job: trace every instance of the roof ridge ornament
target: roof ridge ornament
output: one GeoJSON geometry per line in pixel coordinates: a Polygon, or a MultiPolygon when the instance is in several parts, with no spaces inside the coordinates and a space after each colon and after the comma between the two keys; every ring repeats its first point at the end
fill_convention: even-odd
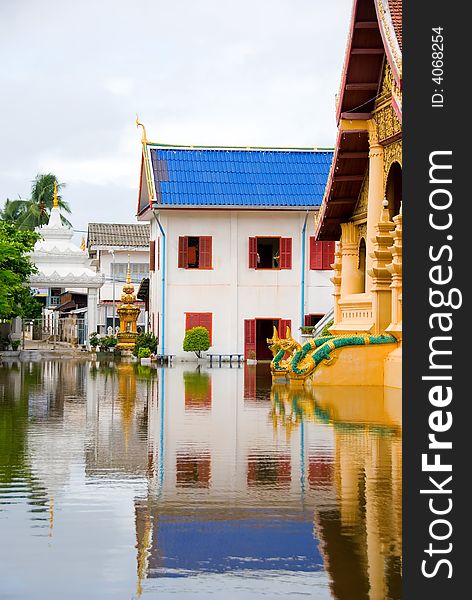
{"type": "Polygon", "coordinates": [[[148,142],[147,137],[146,130],[144,124],[139,121],[139,117],[137,113],[136,114],[136,124],[137,128],[140,127],[142,127],[142,138],[141,140],[142,144],[146,144],[148,142]]]}

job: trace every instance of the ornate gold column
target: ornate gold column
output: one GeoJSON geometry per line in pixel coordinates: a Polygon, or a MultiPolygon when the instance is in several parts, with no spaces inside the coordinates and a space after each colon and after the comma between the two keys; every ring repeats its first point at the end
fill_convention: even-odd
{"type": "MultiPolygon", "coordinates": [[[[375,235],[375,229],[380,217],[382,202],[384,195],[384,184],[383,180],[384,174],[384,151],[378,140],[377,132],[375,123],[372,119],[369,123],[369,181],[367,211],[366,270],[368,274],[372,266],[372,256],[371,258],[372,246],[371,242],[375,235]]],[[[366,284],[366,291],[370,288],[370,283],[367,279],[366,284]]]]}
{"type": "Polygon", "coordinates": [[[358,241],[357,228],[353,222],[341,223],[342,236],[341,234],[342,273],[341,280],[341,301],[347,295],[359,293],[363,290],[362,274],[358,268],[358,241]]]}
{"type": "Polygon", "coordinates": [[[333,264],[333,269],[334,273],[331,281],[334,286],[333,298],[334,296],[334,324],[340,323],[341,319],[341,312],[339,302],[341,295],[341,281],[342,261],[341,242],[336,243],[335,260],[333,264]]]}
{"type": "Polygon", "coordinates": [[[392,291],[392,319],[387,331],[393,334],[397,339],[401,340],[402,336],[402,211],[400,207],[400,213],[392,219],[395,225],[395,230],[393,234],[393,244],[389,249],[392,255],[392,262],[385,266],[392,275],[392,282],[390,286],[392,291]]]}
{"type": "Polygon", "coordinates": [[[384,333],[386,329],[391,322],[391,310],[392,304],[390,287],[392,280],[390,273],[386,265],[392,262],[392,255],[390,250],[393,240],[391,233],[395,226],[389,219],[388,203],[384,200],[384,205],[382,210],[381,219],[375,228],[375,235],[371,240],[373,248],[370,254],[372,266],[368,272],[372,280],[372,285],[371,289],[372,297],[372,314],[374,325],[372,333],[377,334],[384,333]]]}

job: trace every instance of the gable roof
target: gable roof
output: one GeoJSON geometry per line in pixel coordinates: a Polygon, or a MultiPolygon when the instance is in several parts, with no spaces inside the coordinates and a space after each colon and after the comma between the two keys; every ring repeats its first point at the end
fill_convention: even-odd
{"type": "Polygon", "coordinates": [[[104,246],[129,248],[134,247],[149,247],[150,227],[148,223],[142,224],[93,223],[89,223],[87,235],[87,246],[89,249],[93,247],[104,246]]]}
{"type": "MultiPolygon", "coordinates": [[[[353,0],[352,18],[348,38],[346,54],[337,105],[336,114],[338,125],[338,134],[324,200],[320,209],[316,235],[318,240],[338,240],[341,232],[340,223],[348,219],[354,210],[368,167],[369,139],[367,129],[361,124],[371,120],[377,99],[382,91],[382,79],[388,62],[393,77],[391,95],[392,108],[401,126],[402,47],[402,0],[353,0]],[[343,121],[352,123],[349,128],[342,128],[343,121]]],[[[401,132],[393,131],[390,140],[401,136],[401,132]]]]}
{"type": "MultiPolygon", "coordinates": [[[[168,147],[149,144],[146,149],[150,156],[152,178],[156,193],[155,204],[170,207],[231,207],[254,208],[262,207],[295,208],[315,207],[321,204],[332,158],[332,150],[328,149],[260,149],[168,147]]],[[[141,205],[140,212],[146,208],[141,205]]]]}

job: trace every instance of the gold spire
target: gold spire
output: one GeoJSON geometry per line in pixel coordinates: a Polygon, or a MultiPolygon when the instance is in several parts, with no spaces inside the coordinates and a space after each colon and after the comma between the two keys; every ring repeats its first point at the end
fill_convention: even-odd
{"type": "Polygon", "coordinates": [[[58,208],[59,204],[58,206],[57,188],[57,183],[55,179],[54,184],[54,191],[53,206],[54,208],[58,208]]]}
{"type": "Polygon", "coordinates": [[[147,143],[147,139],[145,126],[139,120],[138,114],[136,114],[136,126],[138,127],[142,127],[142,138],[141,140],[143,144],[147,143]]]}
{"type": "Polygon", "coordinates": [[[82,237],[81,247],[80,245],[80,247],[82,251],[85,251],[86,247],[85,243],[85,239],[83,235],[82,237]]]}

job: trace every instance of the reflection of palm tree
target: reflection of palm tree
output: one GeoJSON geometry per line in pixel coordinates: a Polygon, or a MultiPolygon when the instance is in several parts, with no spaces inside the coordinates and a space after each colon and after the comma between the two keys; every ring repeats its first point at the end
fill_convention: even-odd
{"type": "MultiPolygon", "coordinates": [[[[58,191],[66,185],[63,183],[59,183],[55,175],[51,173],[45,174],[38,174],[32,183],[31,196],[29,199],[7,200],[1,213],[1,218],[10,222],[14,222],[22,229],[32,229],[48,223],[50,212],[53,207],[54,201],[54,183],[56,183],[58,191]]],[[[59,210],[70,214],[70,208],[67,202],[66,203],[58,193],[57,197],[59,210]]],[[[71,227],[71,223],[61,214],[61,219],[63,224],[71,227]]]]}

